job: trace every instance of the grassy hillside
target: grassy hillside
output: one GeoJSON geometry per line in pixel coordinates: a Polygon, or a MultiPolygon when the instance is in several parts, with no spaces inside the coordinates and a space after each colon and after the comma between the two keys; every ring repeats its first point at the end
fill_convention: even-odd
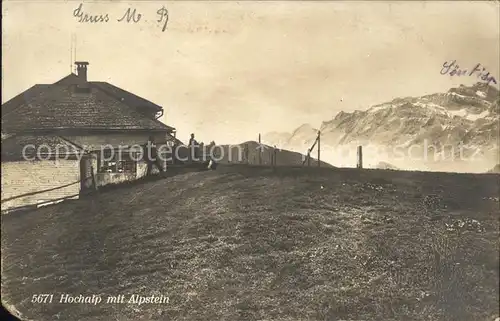
{"type": "Polygon", "coordinates": [[[149,320],[493,320],[498,314],[499,248],[498,175],[490,174],[479,175],[388,171],[379,170],[278,168],[274,172],[267,167],[222,166],[216,171],[188,173],[144,184],[105,192],[93,198],[39,209],[33,212],[2,215],[2,301],[16,307],[26,318],[34,320],[149,320]],[[168,295],[171,301],[164,304],[34,304],[30,302],[32,295],[40,293],[87,295],[168,295]]]}

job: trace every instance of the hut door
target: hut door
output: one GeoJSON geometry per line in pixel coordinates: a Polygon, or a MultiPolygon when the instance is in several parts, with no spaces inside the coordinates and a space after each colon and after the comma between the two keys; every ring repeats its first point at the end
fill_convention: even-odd
{"type": "Polygon", "coordinates": [[[87,156],[83,156],[80,162],[80,174],[81,186],[80,191],[83,192],[87,190],[91,187],[92,187],[91,158],[87,156]]]}

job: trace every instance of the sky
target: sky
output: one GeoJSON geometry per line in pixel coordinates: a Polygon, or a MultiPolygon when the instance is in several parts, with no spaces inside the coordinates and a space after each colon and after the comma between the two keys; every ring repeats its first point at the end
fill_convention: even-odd
{"type": "Polygon", "coordinates": [[[176,128],[180,139],[187,141],[191,132],[195,133],[198,141],[222,143],[237,143],[248,140],[256,140],[259,134],[274,131],[290,131],[306,122],[316,127],[331,119],[340,111],[362,110],[397,97],[417,96],[445,91],[454,86],[478,82],[477,77],[440,75],[443,62],[454,60],[462,67],[470,69],[480,62],[500,83],[500,10],[498,1],[475,2],[361,1],[215,1],[112,1],[37,1],[5,0],[2,9],[2,103],[37,83],[53,83],[71,72],[71,35],[76,34],[76,59],[89,62],[88,79],[95,81],[107,81],[163,106],[165,111],[162,121],[176,128]],[[73,14],[82,2],[82,12],[91,15],[108,15],[110,21],[98,23],[79,22],[73,14]],[[119,21],[129,7],[142,15],[137,23],[119,21]],[[157,13],[160,8],[168,9],[169,19],[164,32],[157,13]]]}

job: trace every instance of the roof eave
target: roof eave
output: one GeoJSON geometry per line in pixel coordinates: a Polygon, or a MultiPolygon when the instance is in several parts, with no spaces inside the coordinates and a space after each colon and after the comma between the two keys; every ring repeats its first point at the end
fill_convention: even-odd
{"type": "Polygon", "coordinates": [[[152,132],[173,132],[177,130],[172,127],[164,125],[167,127],[165,128],[131,128],[115,127],[117,128],[109,127],[104,127],[100,128],[92,127],[59,127],[43,128],[17,129],[12,129],[7,131],[12,134],[23,133],[49,132],[59,131],[61,130],[82,131],[111,131],[115,132],[122,131],[136,131],[145,132],[143,131],[152,132]]]}

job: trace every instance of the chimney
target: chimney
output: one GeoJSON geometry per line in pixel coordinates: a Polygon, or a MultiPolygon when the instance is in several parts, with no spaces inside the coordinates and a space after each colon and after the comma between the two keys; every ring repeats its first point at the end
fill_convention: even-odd
{"type": "Polygon", "coordinates": [[[77,75],[82,81],[87,82],[87,71],[89,63],[84,61],[76,61],[75,64],[77,67],[77,75]]]}

